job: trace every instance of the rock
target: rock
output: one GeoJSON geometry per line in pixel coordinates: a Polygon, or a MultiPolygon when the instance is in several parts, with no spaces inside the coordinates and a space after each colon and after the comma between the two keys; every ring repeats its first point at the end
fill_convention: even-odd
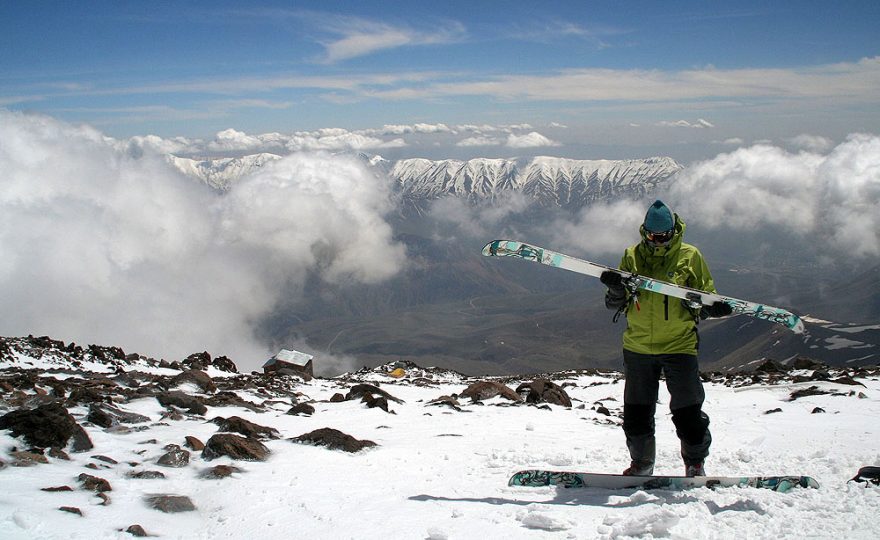
{"type": "Polygon", "coordinates": [[[200,476],[206,479],[223,479],[235,473],[239,473],[244,472],[239,468],[234,466],[224,465],[218,465],[202,472],[200,476]]]}
{"type": "Polygon", "coordinates": [[[48,459],[43,455],[38,453],[26,451],[13,451],[8,454],[15,460],[10,464],[15,467],[27,467],[39,464],[48,464],[48,459]]]}
{"type": "Polygon", "coordinates": [[[445,406],[457,411],[461,412],[462,410],[460,404],[457,399],[451,396],[444,395],[438,398],[431,400],[425,405],[432,406],[445,406]]]}
{"type": "Polygon", "coordinates": [[[787,371],[786,367],[771,359],[768,359],[755,368],[754,372],[765,373],[784,373],[787,371]]]}
{"type": "Polygon", "coordinates": [[[259,412],[262,410],[260,406],[242,399],[236,394],[234,392],[224,391],[208,397],[203,400],[205,405],[218,407],[229,406],[241,407],[255,412],[259,412]]]}
{"type": "Polygon", "coordinates": [[[125,531],[133,536],[138,537],[144,537],[148,536],[142,526],[137,524],[132,524],[134,525],[129,526],[125,531]]]}
{"type": "Polygon", "coordinates": [[[52,447],[47,452],[48,456],[57,459],[65,460],[66,461],[70,461],[70,458],[68,454],[59,448],[52,447]]]}
{"type": "Polygon", "coordinates": [[[827,369],[828,366],[821,362],[805,356],[798,356],[791,362],[791,368],[797,370],[820,370],[827,369]]]}
{"type": "Polygon", "coordinates": [[[213,419],[212,422],[219,426],[220,431],[239,433],[249,438],[260,439],[275,439],[280,438],[279,432],[273,428],[263,426],[256,424],[237,416],[233,416],[226,419],[219,417],[213,419]]]}
{"type": "Polygon", "coordinates": [[[826,412],[823,408],[819,407],[815,407],[812,411],[811,414],[815,414],[824,413],[826,412]]]}
{"type": "Polygon", "coordinates": [[[530,383],[521,384],[516,390],[517,395],[527,394],[525,399],[527,403],[548,403],[567,407],[571,407],[572,403],[567,393],[560,387],[551,381],[544,379],[538,379],[530,383]]]}
{"type": "Polygon", "coordinates": [[[117,461],[112,458],[106,456],[100,455],[94,455],[90,458],[105,462],[106,463],[116,465],[114,464],[118,464],[118,461],[117,461]]]}
{"type": "Polygon", "coordinates": [[[492,381],[480,381],[472,384],[465,389],[460,396],[469,398],[473,401],[481,401],[489,399],[493,397],[500,396],[511,401],[517,402],[521,402],[522,398],[518,394],[508,387],[500,383],[492,381]]]}
{"type": "Polygon", "coordinates": [[[173,378],[170,383],[170,387],[174,387],[183,384],[191,383],[195,385],[204,393],[211,393],[216,392],[217,388],[212,378],[202,371],[198,369],[191,369],[180,374],[173,378]]]}
{"type": "Polygon", "coordinates": [[[58,508],[60,509],[58,510],[62,511],[75,514],[81,516],[83,516],[82,512],[79,508],[75,507],[63,506],[58,508]]]}
{"type": "Polygon", "coordinates": [[[323,428],[302,435],[298,437],[291,439],[294,442],[320,446],[324,446],[332,450],[339,449],[349,452],[354,453],[366,448],[377,446],[377,443],[367,440],[359,440],[349,435],[337,430],[330,428],[323,428]]]}
{"type": "Polygon", "coordinates": [[[219,370],[228,372],[233,373],[239,373],[235,364],[232,360],[225,356],[221,356],[216,358],[212,361],[212,366],[219,370]]]}
{"type": "Polygon", "coordinates": [[[66,492],[73,491],[73,488],[69,487],[71,486],[60,486],[44,488],[41,488],[41,491],[48,492],[66,492]]]}
{"type": "Polygon", "coordinates": [[[190,456],[189,452],[176,446],[157,460],[157,464],[165,467],[178,468],[184,467],[189,464],[190,456]]]}
{"type": "Polygon", "coordinates": [[[204,352],[191,354],[181,362],[182,365],[192,370],[203,370],[211,364],[211,355],[206,351],[204,352]]]}
{"type": "Polygon", "coordinates": [[[609,410],[604,406],[601,406],[601,405],[595,408],[596,413],[601,414],[605,416],[611,416],[611,414],[609,410]]]}
{"type": "Polygon", "coordinates": [[[805,389],[796,390],[790,394],[789,401],[794,401],[800,398],[809,396],[822,395],[830,394],[831,392],[819,389],[817,386],[812,386],[805,389]]]}
{"type": "Polygon", "coordinates": [[[94,404],[90,404],[87,420],[103,428],[109,428],[121,424],[132,424],[149,422],[150,418],[146,416],[130,412],[124,411],[111,405],[103,404],[94,404]]]}
{"type": "Polygon", "coordinates": [[[195,511],[196,507],[188,497],[175,495],[148,495],[144,499],[150,507],[165,513],[177,513],[191,511],[195,511]]]}
{"type": "Polygon", "coordinates": [[[148,470],[144,471],[129,473],[128,476],[129,478],[138,479],[164,479],[165,477],[164,473],[157,471],[148,470]]]}
{"type": "Polygon", "coordinates": [[[297,404],[288,410],[286,414],[291,415],[303,415],[310,416],[315,413],[315,409],[312,405],[305,403],[297,404]]]}
{"type": "Polygon", "coordinates": [[[233,459],[237,459],[249,461],[263,461],[268,457],[269,449],[257,440],[243,437],[229,433],[221,433],[213,435],[208,441],[202,453],[202,459],[211,460],[223,456],[227,456],[233,459]]]}
{"type": "Polygon", "coordinates": [[[380,408],[386,412],[390,412],[387,398],[383,396],[376,397],[369,393],[362,396],[362,402],[366,404],[368,408],[380,408]]]}
{"type": "Polygon", "coordinates": [[[193,436],[185,436],[185,446],[193,450],[198,452],[203,450],[205,446],[203,442],[202,442],[197,438],[193,436]]]}
{"type": "Polygon", "coordinates": [[[774,409],[765,411],[764,415],[769,414],[771,414],[783,412],[781,408],[776,408],[774,409]]]}
{"type": "Polygon", "coordinates": [[[381,396],[391,401],[398,403],[404,403],[404,401],[397,398],[376,386],[364,383],[362,384],[357,384],[351,388],[345,398],[347,400],[362,399],[364,395],[369,394],[376,396],[381,396]]]}
{"type": "Polygon", "coordinates": [[[343,402],[346,400],[344,395],[340,393],[336,393],[328,400],[332,403],[336,403],[343,402]]]}
{"type": "Polygon", "coordinates": [[[29,445],[40,448],[47,448],[51,447],[62,448],[73,438],[73,451],[83,451],[93,448],[91,441],[86,433],[77,423],[64,406],[59,403],[49,403],[30,410],[24,409],[10,412],[0,418],[0,429],[9,429],[15,437],[23,436],[25,440],[29,445]]]}
{"type": "Polygon", "coordinates": [[[207,407],[203,404],[202,400],[197,397],[189,395],[179,391],[170,391],[161,393],[156,396],[160,404],[166,407],[173,406],[186,410],[193,414],[203,415],[207,413],[207,407]]]}
{"type": "Polygon", "coordinates": [[[91,491],[100,492],[113,491],[110,483],[105,479],[83,473],[78,476],[78,480],[81,484],[83,489],[91,491]]]}

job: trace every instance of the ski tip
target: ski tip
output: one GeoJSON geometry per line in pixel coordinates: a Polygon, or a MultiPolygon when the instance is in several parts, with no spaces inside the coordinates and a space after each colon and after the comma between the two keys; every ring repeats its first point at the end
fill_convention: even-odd
{"type": "Polygon", "coordinates": [[[506,244],[510,242],[509,240],[504,240],[496,239],[486,244],[482,250],[482,256],[496,256],[499,245],[506,244]]]}

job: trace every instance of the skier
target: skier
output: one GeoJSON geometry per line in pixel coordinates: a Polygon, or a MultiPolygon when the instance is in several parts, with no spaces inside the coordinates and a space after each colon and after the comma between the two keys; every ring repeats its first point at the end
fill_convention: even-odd
{"type": "MultiPolygon", "coordinates": [[[[671,396],[670,406],[673,422],[680,441],[686,476],[705,476],[704,464],[711,442],[708,416],[701,410],[705,395],[699,373],[697,354],[699,340],[696,326],[700,319],[729,315],[733,311],[727,303],[719,302],[701,309],[689,307],[686,301],[647,291],[634,295],[630,293],[621,275],[607,270],[599,278],[608,289],[605,298],[606,307],[627,315],[627,327],[623,336],[623,352],[625,377],[623,426],[632,462],[623,475],[652,475],[655,461],[655,411],[661,373],[665,375],[667,387],[671,396]]],[[[636,275],[654,278],[712,293],[716,292],[709,270],[699,250],[682,240],[686,224],[661,201],[657,200],[649,207],[640,230],[642,241],[626,249],[619,268],[636,275]]]]}

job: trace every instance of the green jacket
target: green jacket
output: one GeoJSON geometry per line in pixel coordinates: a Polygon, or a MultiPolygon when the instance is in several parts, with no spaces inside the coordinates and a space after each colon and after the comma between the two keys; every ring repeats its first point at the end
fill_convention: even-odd
{"type": "MultiPolygon", "coordinates": [[[[623,336],[623,349],[642,354],[687,354],[696,355],[699,341],[696,326],[699,319],[699,312],[686,308],[679,299],[647,291],[640,291],[637,302],[630,302],[626,310],[627,326],[623,336]]],[[[646,243],[644,227],[640,230],[643,241],[626,249],[619,268],[625,271],[713,293],[716,292],[712,277],[700,251],[692,245],[682,242],[686,224],[675,214],[675,235],[668,246],[654,249],[646,243]]]]}

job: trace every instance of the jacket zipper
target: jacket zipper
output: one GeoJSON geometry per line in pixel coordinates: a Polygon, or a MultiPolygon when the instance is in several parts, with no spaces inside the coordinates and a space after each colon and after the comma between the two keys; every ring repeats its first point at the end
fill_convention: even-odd
{"type": "Polygon", "coordinates": [[[669,298],[668,296],[664,296],[664,312],[665,320],[668,321],[669,319],[669,298]]]}

